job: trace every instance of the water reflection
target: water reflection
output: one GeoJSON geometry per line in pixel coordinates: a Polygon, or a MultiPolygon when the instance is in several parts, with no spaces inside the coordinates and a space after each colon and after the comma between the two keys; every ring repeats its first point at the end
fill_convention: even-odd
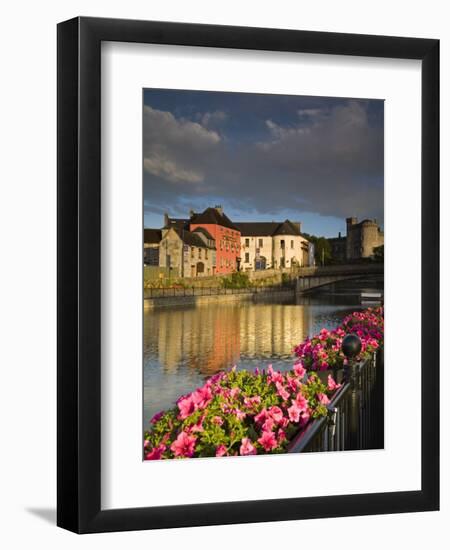
{"type": "Polygon", "coordinates": [[[363,307],[359,303],[359,288],[337,289],[332,288],[307,298],[282,300],[262,303],[225,303],[179,308],[170,308],[144,312],[144,421],[145,425],[155,412],[171,406],[179,395],[189,392],[201,384],[204,378],[236,364],[240,367],[253,370],[256,366],[264,368],[270,363],[280,370],[291,368],[293,363],[293,347],[307,336],[315,333],[323,327],[334,328],[345,315],[357,308],[363,307]]]}

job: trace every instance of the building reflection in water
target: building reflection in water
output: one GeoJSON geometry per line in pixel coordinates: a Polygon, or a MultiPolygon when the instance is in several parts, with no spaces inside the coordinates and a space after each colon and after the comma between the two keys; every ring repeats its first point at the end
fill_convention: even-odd
{"type": "Polygon", "coordinates": [[[308,334],[308,324],[307,309],[303,306],[276,304],[253,304],[249,307],[244,304],[220,304],[188,309],[171,309],[146,312],[144,325],[146,349],[143,356],[157,354],[158,364],[168,373],[174,373],[180,368],[193,370],[207,376],[247,359],[285,359],[292,358],[292,348],[308,334]]]}

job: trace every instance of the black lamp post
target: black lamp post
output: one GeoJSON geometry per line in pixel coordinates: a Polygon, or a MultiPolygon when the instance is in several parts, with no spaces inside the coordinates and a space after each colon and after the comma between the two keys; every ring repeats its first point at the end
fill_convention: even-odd
{"type": "Polygon", "coordinates": [[[358,366],[355,359],[360,353],[362,346],[360,338],[355,333],[350,333],[344,337],[341,348],[347,359],[347,365],[344,366],[344,379],[345,383],[350,382],[351,395],[348,440],[346,446],[347,450],[359,450],[360,442],[359,436],[360,424],[361,391],[360,384],[360,380],[358,366]]]}

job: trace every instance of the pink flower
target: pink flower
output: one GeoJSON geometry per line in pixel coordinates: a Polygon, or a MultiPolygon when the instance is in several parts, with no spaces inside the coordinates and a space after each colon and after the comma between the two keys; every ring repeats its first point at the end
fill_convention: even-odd
{"type": "Polygon", "coordinates": [[[281,383],[277,381],[275,384],[276,386],[278,395],[284,400],[286,401],[290,396],[289,392],[287,391],[281,383]]]}
{"type": "Polygon", "coordinates": [[[240,455],[244,456],[247,455],[254,455],[258,454],[256,449],[249,438],[243,438],[241,441],[240,451],[240,455]]]}
{"type": "Polygon", "coordinates": [[[268,375],[267,382],[270,384],[272,382],[281,384],[283,381],[283,375],[279,372],[275,372],[273,369],[272,365],[268,365],[268,375]]]}
{"type": "Polygon", "coordinates": [[[162,418],[164,414],[164,411],[162,410],[153,415],[152,419],[151,417],[150,423],[154,424],[162,418]]]}
{"type": "Polygon", "coordinates": [[[319,393],[318,392],[317,397],[319,401],[322,405],[326,405],[330,403],[330,401],[328,397],[323,393],[319,393]]]}
{"type": "Polygon", "coordinates": [[[279,425],[281,428],[285,428],[287,427],[289,423],[289,419],[288,418],[283,416],[283,417],[279,423],[279,425]]]}
{"type": "Polygon", "coordinates": [[[189,433],[200,432],[204,432],[203,423],[205,415],[203,415],[197,422],[189,427],[188,430],[189,433]]]}
{"type": "Polygon", "coordinates": [[[263,410],[254,417],[255,422],[259,424],[262,424],[267,420],[268,416],[267,409],[264,408],[263,410]]]}
{"type": "Polygon", "coordinates": [[[303,378],[306,373],[306,370],[301,362],[299,362],[294,365],[293,370],[297,377],[302,378],[303,378]]]}
{"type": "Polygon", "coordinates": [[[212,418],[212,422],[220,426],[223,424],[223,419],[219,416],[215,416],[212,418]]]}
{"type": "Polygon", "coordinates": [[[288,408],[288,412],[289,418],[291,422],[298,423],[302,412],[302,409],[298,406],[296,402],[294,402],[291,407],[288,408]]]}
{"type": "Polygon", "coordinates": [[[287,383],[288,387],[291,392],[295,392],[297,389],[299,384],[300,384],[297,378],[292,378],[288,376],[287,379],[287,383]]]}
{"type": "Polygon", "coordinates": [[[233,399],[235,399],[240,392],[240,389],[237,387],[233,387],[230,392],[230,397],[233,399]]]}
{"type": "Polygon", "coordinates": [[[278,439],[280,443],[287,439],[285,431],[281,428],[278,431],[278,439]]]}
{"type": "Polygon", "coordinates": [[[176,457],[192,457],[194,453],[195,445],[197,438],[183,431],[179,434],[177,438],[170,447],[176,457]]]}
{"type": "Polygon", "coordinates": [[[150,442],[148,440],[144,440],[144,449],[145,449],[150,446],[150,442]]]}
{"type": "Polygon", "coordinates": [[[244,400],[244,405],[249,408],[251,408],[256,405],[259,405],[261,401],[261,400],[260,396],[255,396],[253,397],[245,397],[244,400]]]}
{"type": "Polygon", "coordinates": [[[154,448],[149,452],[145,455],[145,460],[160,460],[162,457],[163,452],[165,451],[166,447],[164,444],[160,444],[160,445],[154,448]]]}
{"type": "Polygon", "coordinates": [[[269,431],[263,431],[262,435],[258,440],[258,441],[265,450],[266,451],[270,451],[278,446],[278,444],[275,436],[273,432],[269,431]]]}
{"type": "Polygon", "coordinates": [[[192,400],[196,408],[202,409],[206,407],[212,399],[212,394],[211,390],[209,386],[206,385],[193,392],[192,396],[192,400]]]}
{"type": "Polygon", "coordinates": [[[274,427],[275,423],[273,419],[274,418],[268,417],[265,421],[262,426],[262,429],[265,431],[272,431],[274,427]]]}
{"type": "Polygon", "coordinates": [[[333,391],[339,389],[341,386],[341,384],[336,383],[336,382],[333,377],[329,373],[327,381],[327,386],[329,391],[333,391]]]}
{"type": "Polygon", "coordinates": [[[301,392],[299,392],[296,397],[295,402],[298,408],[300,408],[301,411],[306,411],[308,407],[308,402],[307,400],[301,392]]]}
{"type": "Polygon", "coordinates": [[[178,401],[178,407],[180,411],[179,418],[182,420],[186,419],[189,416],[195,411],[195,405],[193,400],[190,395],[178,401]]]}
{"type": "Polygon", "coordinates": [[[216,457],[221,457],[227,455],[227,449],[225,445],[221,444],[216,449],[216,457]]]}
{"type": "Polygon", "coordinates": [[[239,409],[235,409],[235,414],[238,420],[241,421],[246,417],[246,413],[245,413],[239,409]]]}
{"type": "Polygon", "coordinates": [[[283,417],[283,411],[277,406],[273,406],[268,409],[268,413],[270,417],[275,421],[273,422],[279,423],[283,417]]]}

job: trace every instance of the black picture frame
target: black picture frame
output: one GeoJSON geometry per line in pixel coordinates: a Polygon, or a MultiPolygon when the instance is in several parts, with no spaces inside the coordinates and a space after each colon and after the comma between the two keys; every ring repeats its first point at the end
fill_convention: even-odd
{"type": "Polygon", "coordinates": [[[439,506],[439,46],[439,40],[304,31],[78,17],[58,24],[58,137],[58,300],[57,453],[57,525],[78,533],[85,533],[286,520],[438,510],[439,506]],[[145,43],[391,58],[417,59],[422,61],[422,243],[421,398],[421,491],[415,491],[232,502],[105,510],[101,510],[101,419],[100,410],[101,382],[101,280],[100,189],[101,67],[100,54],[102,41],[145,43]]]}

